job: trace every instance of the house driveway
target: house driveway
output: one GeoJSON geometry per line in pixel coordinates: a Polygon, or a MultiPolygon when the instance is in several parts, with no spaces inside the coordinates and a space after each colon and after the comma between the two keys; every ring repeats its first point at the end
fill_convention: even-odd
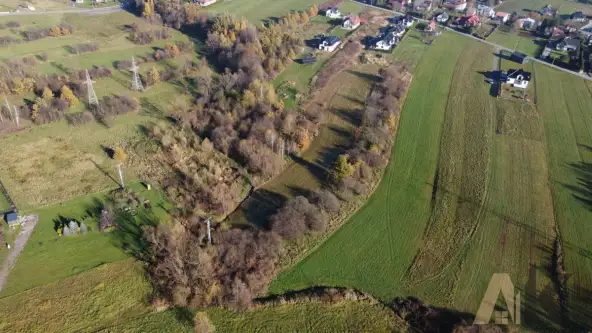
{"type": "Polygon", "coordinates": [[[0,292],[2,291],[7,278],[12,268],[16,262],[18,256],[23,249],[26,244],[36,225],[39,219],[39,215],[29,215],[25,217],[26,221],[21,225],[20,232],[17,236],[12,247],[10,252],[5,258],[0,269],[0,292]]]}

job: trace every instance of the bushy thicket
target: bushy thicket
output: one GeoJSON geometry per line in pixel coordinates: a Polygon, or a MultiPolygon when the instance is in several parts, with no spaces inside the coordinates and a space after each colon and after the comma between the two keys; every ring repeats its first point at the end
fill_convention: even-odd
{"type": "Polygon", "coordinates": [[[136,30],[131,32],[130,39],[133,43],[143,45],[149,44],[156,40],[169,39],[170,35],[168,30],[164,28],[155,30],[149,31],[136,30]]]}
{"type": "Polygon", "coordinates": [[[271,232],[235,229],[213,233],[213,245],[208,247],[204,223],[194,216],[193,218],[178,220],[171,227],[163,226],[147,230],[147,238],[152,258],[149,270],[154,286],[160,296],[177,306],[201,307],[215,304],[240,309],[250,306],[252,299],[265,293],[268,284],[275,274],[280,242],[279,237],[271,232]]]}
{"type": "MultiPolygon", "coordinates": [[[[388,161],[393,133],[396,128],[397,120],[400,111],[401,99],[405,94],[410,82],[410,75],[405,65],[400,63],[396,63],[380,71],[381,82],[376,84],[367,98],[362,118],[362,124],[356,133],[354,142],[347,154],[348,165],[355,165],[354,171],[339,177],[334,177],[339,193],[344,199],[348,199],[356,195],[365,194],[368,189],[369,182],[372,178],[372,169],[385,167],[388,161]]],[[[343,160],[338,159],[335,166],[334,171],[338,174],[347,167],[343,166],[343,160]]]]}
{"type": "Polygon", "coordinates": [[[311,193],[309,200],[303,196],[297,196],[290,199],[279,209],[277,213],[270,217],[269,222],[269,226],[271,230],[286,239],[292,240],[297,239],[307,234],[317,232],[321,232],[325,230],[327,226],[327,213],[335,213],[339,211],[340,207],[340,201],[330,190],[320,190],[311,193]]]}
{"type": "Polygon", "coordinates": [[[112,95],[110,96],[104,96],[99,102],[99,107],[94,107],[91,111],[95,119],[99,120],[103,120],[108,117],[113,116],[139,111],[139,102],[133,98],[127,96],[119,95],[112,95]]]}
{"type": "Polygon", "coordinates": [[[82,44],[77,44],[70,46],[70,49],[71,53],[77,54],[90,52],[94,52],[99,50],[99,46],[98,43],[80,43],[82,44]]]}
{"type": "Polygon", "coordinates": [[[159,146],[159,151],[152,157],[151,162],[155,171],[150,174],[151,168],[144,168],[152,179],[159,179],[163,186],[169,198],[176,206],[188,211],[193,211],[214,214],[224,214],[230,212],[242,197],[244,182],[236,165],[232,165],[225,156],[215,151],[213,145],[207,138],[203,140],[183,129],[163,124],[158,124],[150,129],[149,136],[159,146]],[[168,170],[163,175],[162,170],[168,170]]]}
{"type": "Polygon", "coordinates": [[[72,34],[74,31],[72,26],[65,23],[60,24],[60,25],[49,28],[33,28],[26,30],[22,31],[21,33],[25,41],[32,41],[41,39],[49,36],[56,37],[68,35],[72,34]]]}
{"type": "Polygon", "coordinates": [[[1,36],[0,39],[0,45],[8,45],[20,43],[20,40],[15,38],[11,36],[1,36]]]}

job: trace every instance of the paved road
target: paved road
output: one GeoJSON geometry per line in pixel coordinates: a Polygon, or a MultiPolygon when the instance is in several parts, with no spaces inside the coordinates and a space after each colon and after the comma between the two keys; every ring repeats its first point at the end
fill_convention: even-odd
{"type": "MultiPolygon", "coordinates": [[[[530,57],[528,59],[545,65],[556,69],[582,78],[588,80],[592,80],[592,78],[590,75],[583,73],[582,74],[572,71],[563,68],[539,59],[530,57]]],[[[513,52],[514,50],[505,47],[473,36],[468,34],[466,34],[445,26],[438,25],[443,29],[465,36],[486,44],[493,46],[498,49],[513,52]]],[[[371,5],[359,2],[354,0],[349,1],[355,2],[364,6],[392,13],[396,15],[405,15],[405,14],[393,10],[389,10],[384,8],[371,5]]],[[[424,23],[428,23],[431,21],[425,19],[415,18],[417,20],[424,23]]]]}
{"type": "MultiPolygon", "coordinates": [[[[5,258],[3,263],[0,269],[0,291],[2,291],[7,278],[12,268],[16,262],[17,257],[23,249],[26,244],[36,225],[39,219],[38,215],[31,216],[21,227],[19,234],[15,240],[13,246],[8,254],[5,258]]],[[[2,247],[5,244],[0,244],[2,247]]]]}
{"type": "Polygon", "coordinates": [[[43,11],[30,11],[8,12],[0,12],[0,16],[16,16],[37,15],[58,14],[62,13],[63,14],[68,14],[75,13],[93,15],[102,14],[106,14],[120,11],[124,10],[119,6],[113,6],[111,7],[106,7],[94,9],[69,9],[65,10],[43,11]]]}

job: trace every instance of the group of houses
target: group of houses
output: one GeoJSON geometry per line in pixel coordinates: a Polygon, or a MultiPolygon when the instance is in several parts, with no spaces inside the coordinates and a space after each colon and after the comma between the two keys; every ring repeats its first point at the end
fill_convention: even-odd
{"type": "Polygon", "coordinates": [[[398,16],[390,19],[390,23],[383,31],[373,42],[372,47],[378,50],[389,51],[400,42],[401,39],[409,28],[413,25],[414,21],[413,17],[409,16],[398,16]]]}
{"type": "MultiPolygon", "coordinates": [[[[329,7],[325,12],[325,16],[332,19],[341,19],[342,21],[341,25],[343,29],[351,30],[355,30],[360,26],[362,22],[361,18],[357,15],[353,14],[344,16],[337,7],[329,7]]],[[[323,36],[319,41],[318,45],[318,49],[323,51],[332,52],[336,50],[340,46],[342,42],[341,38],[334,36],[323,36]]]]}

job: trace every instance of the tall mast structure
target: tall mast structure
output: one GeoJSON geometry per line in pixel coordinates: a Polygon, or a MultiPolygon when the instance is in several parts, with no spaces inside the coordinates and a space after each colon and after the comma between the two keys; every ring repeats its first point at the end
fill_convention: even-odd
{"type": "Polygon", "coordinates": [[[138,73],[138,67],[136,64],[134,57],[132,57],[132,66],[130,69],[132,72],[132,90],[138,91],[142,91],[144,88],[140,79],[140,77],[138,73]]]}
{"type": "Polygon", "coordinates": [[[98,105],[98,99],[93,86],[93,82],[90,77],[88,70],[84,70],[86,71],[86,82],[88,98],[88,102],[89,106],[92,105],[98,105]]]}

